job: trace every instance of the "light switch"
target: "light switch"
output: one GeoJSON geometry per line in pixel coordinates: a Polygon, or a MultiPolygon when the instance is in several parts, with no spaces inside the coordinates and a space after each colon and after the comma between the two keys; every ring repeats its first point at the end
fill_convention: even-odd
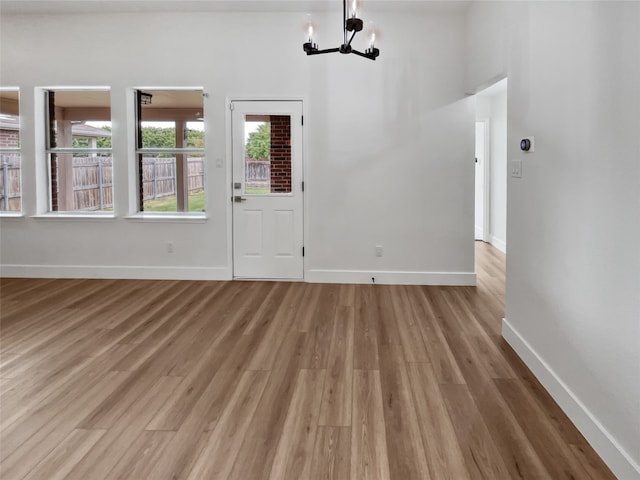
{"type": "Polygon", "coordinates": [[[522,161],[521,159],[517,159],[515,160],[511,160],[511,176],[514,178],[521,178],[522,176],[522,161]]]}

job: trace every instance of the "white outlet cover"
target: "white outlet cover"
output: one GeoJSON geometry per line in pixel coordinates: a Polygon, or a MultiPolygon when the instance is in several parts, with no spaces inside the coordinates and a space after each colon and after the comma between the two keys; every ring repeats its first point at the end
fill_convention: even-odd
{"type": "Polygon", "coordinates": [[[521,159],[517,159],[515,160],[511,160],[511,177],[516,178],[521,178],[522,176],[522,161],[521,159]]]}

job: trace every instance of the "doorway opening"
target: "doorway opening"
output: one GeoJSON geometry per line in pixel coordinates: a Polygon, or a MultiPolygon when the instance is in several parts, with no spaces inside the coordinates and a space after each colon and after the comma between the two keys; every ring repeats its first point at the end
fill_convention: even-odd
{"type": "Polygon", "coordinates": [[[233,277],[240,279],[277,279],[300,280],[304,277],[302,151],[302,101],[233,101],[231,105],[232,141],[232,195],[233,277]]]}
{"type": "Polygon", "coordinates": [[[508,82],[505,78],[480,91],[476,95],[476,140],[475,197],[475,239],[488,242],[506,254],[507,242],[507,129],[507,92],[508,82]]]}
{"type": "Polygon", "coordinates": [[[489,176],[489,143],[490,122],[489,118],[484,118],[480,119],[476,119],[475,128],[475,192],[474,239],[482,241],[489,242],[489,236],[484,233],[488,233],[489,217],[489,192],[485,191],[485,183],[489,181],[487,177],[489,176]],[[485,231],[485,224],[487,227],[485,231]]]}

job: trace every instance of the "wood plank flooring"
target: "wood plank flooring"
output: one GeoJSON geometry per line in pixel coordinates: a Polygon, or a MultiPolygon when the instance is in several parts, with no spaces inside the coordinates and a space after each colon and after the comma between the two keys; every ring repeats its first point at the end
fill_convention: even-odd
{"type": "Polygon", "coordinates": [[[486,244],[476,243],[478,287],[443,287],[240,282],[1,279],[0,400],[0,479],[5,480],[37,479],[218,480],[334,480],[611,479],[615,478],[499,334],[504,305],[504,255],[486,244]]]}

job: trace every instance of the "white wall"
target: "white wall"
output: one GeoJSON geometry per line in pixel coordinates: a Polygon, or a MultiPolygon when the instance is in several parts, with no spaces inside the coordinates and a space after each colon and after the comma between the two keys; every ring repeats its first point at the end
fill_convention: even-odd
{"type": "MultiPolygon", "coordinates": [[[[379,18],[385,33],[377,62],[339,54],[306,58],[301,49],[302,13],[207,12],[1,16],[0,63],[3,85],[21,87],[22,113],[24,219],[2,219],[0,255],[3,275],[183,278],[230,278],[230,222],[227,114],[224,101],[235,96],[303,98],[305,111],[306,243],[306,279],[320,281],[370,281],[373,272],[379,282],[473,283],[473,125],[473,102],[464,96],[464,12],[439,9],[428,12],[386,13],[379,18]],[[142,222],[125,219],[134,203],[135,182],[127,103],[128,88],[139,86],[202,86],[210,95],[205,101],[207,168],[207,219],[203,222],[142,222]],[[111,85],[115,174],[115,218],[98,220],[36,219],[30,217],[46,209],[46,169],[34,123],[34,88],[69,85],[111,85]],[[384,257],[374,257],[374,245],[384,245],[384,257]],[[175,254],[166,253],[166,241],[174,241],[175,254]],[[221,168],[216,167],[217,159],[225,159],[221,168]]],[[[322,48],[340,42],[340,12],[319,14],[322,48]]]]}
{"type": "Polygon", "coordinates": [[[491,190],[490,203],[491,213],[490,217],[491,227],[491,243],[502,251],[506,252],[507,236],[507,136],[507,92],[501,92],[490,97],[491,111],[491,132],[490,136],[491,166],[491,190]]]}
{"type": "Polygon", "coordinates": [[[469,12],[469,66],[466,85],[470,91],[501,75],[508,75],[508,159],[523,159],[522,179],[508,178],[508,211],[507,306],[503,333],[620,479],[640,479],[640,247],[640,99],[640,2],[473,2],[469,12]],[[536,137],[535,153],[523,155],[519,150],[519,138],[531,135],[536,137]]]}

